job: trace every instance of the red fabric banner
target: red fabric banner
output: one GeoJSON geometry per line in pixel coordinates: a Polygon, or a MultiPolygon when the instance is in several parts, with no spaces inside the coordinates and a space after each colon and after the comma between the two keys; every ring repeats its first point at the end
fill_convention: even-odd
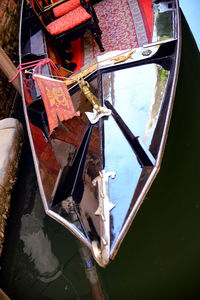
{"type": "Polygon", "coordinates": [[[76,112],[73,105],[71,98],[66,85],[64,81],[57,80],[36,74],[33,76],[36,81],[42,97],[45,107],[47,115],[49,126],[50,131],[49,135],[51,135],[54,129],[58,127],[58,121],[62,121],[71,119],[74,117],[80,116],[80,111],[76,112]]]}

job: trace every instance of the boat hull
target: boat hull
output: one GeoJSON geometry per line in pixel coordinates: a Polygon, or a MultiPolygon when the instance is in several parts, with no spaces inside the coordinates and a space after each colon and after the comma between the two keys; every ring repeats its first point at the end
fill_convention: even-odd
{"type": "MultiPolygon", "coordinates": [[[[88,119],[89,115],[93,116],[94,110],[77,82],[68,88],[75,110],[80,112],[80,116],[65,121],[49,135],[49,128],[45,108],[41,99],[41,92],[34,80],[32,87],[27,86],[27,79],[32,79],[32,75],[20,74],[23,93],[22,97],[27,129],[33,157],[39,188],[45,211],[48,215],[63,225],[69,230],[91,250],[97,262],[104,267],[114,258],[133,220],[156,176],[160,168],[168,133],[177,83],[181,44],[179,6],[177,1],[156,1],[153,6],[154,20],[152,42],[141,47],[124,51],[113,51],[97,57],[93,65],[78,72],[88,82],[91,89],[91,94],[98,98],[107,115],[99,118],[94,124],[88,119]]],[[[21,64],[30,61],[41,60],[49,57],[48,41],[36,21],[33,27],[24,3],[21,14],[21,29],[19,53],[21,64]]],[[[52,71],[49,65],[45,65],[41,74],[52,76],[52,71]]],[[[76,73],[70,77],[76,78],[76,73]]]]}

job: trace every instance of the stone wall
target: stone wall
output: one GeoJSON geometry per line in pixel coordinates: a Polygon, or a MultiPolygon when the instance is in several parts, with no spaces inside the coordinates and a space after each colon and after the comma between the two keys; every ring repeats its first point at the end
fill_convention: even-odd
{"type": "MultiPolygon", "coordinates": [[[[18,124],[18,121],[13,119],[5,119],[9,116],[10,112],[16,92],[12,84],[9,83],[8,80],[0,69],[0,139],[1,143],[0,160],[0,255],[1,257],[2,245],[4,238],[4,232],[10,206],[11,192],[16,179],[16,172],[21,146],[21,129],[20,125],[15,126],[12,124],[18,124]],[[16,130],[19,126],[20,130],[16,130]]],[[[19,26],[20,4],[21,0],[0,0],[0,45],[16,66],[18,65],[18,46],[19,26]]],[[[0,292],[0,300],[2,295],[0,292]]]]}
{"type": "MultiPolygon", "coordinates": [[[[18,47],[19,25],[19,20],[20,12],[21,0],[0,0],[0,45],[11,59],[16,66],[18,65],[18,47]]],[[[16,92],[12,85],[8,81],[8,80],[0,69],[0,119],[7,118],[12,107],[13,100],[16,92]]]]}
{"type": "Polygon", "coordinates": [[[13,188],[17,179],[18,162],[20,157],[23,139],[23,131],[22,126],[18,120],[11,118],[7,118],[0,121],[0,139],[1,143],[0,152],[0,257],[1,255],[2,247],[4,238],[4,234],[7,218],[9,214],[11,196],[13,188]]]}

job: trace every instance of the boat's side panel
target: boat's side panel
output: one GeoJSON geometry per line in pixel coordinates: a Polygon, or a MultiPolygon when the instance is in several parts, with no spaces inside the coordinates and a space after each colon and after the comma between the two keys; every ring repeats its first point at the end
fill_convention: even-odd
{"type": "Polygon", "coordinates": [[[170,56],[171,64],[170,72],[167,85],[160,110],[154,134],[152,138],[151,143],[149,146],[149,149],[156,159],[156,163],[152,171],[139,194],[137,199],[134,204],[130,213],[124,221],[123,227],[120,233],[117,238],[115,245],[111,251],[111,259],[114,259],[119,247],[123,240],[128,230],[131,225],[134,218],[144,199],[144,198],[153,182],[160,168],[161,163],[164,152],[166,142],[169,128],[176,88],[177,83],[180,60],[181,48],[181,31],[180,16],[179,5],[178,1],[173,1],[172,6],[172,12],[173,16],[172,21],[171,32],[173,33],[174,39],[173,45],[174,49],[170,56]]]}

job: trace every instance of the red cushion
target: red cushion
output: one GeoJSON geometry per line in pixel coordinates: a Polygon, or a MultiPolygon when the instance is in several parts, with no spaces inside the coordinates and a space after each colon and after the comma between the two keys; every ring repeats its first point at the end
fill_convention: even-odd
{"type": "MultiPolygon", "coordinates": [[[[70,0],[68,1],[67,1],[63,3],[62,3],[54,8],[53,7],[53,12],[56,18],[60,17],[72,10],[76,8],[81,5],[80,0],[70,0]]],[[[54,0],[53,2],[55,3],[60,0],[54,0]]],[[[89,2],[89,0],[86,0],[86,2],[89,2]]]]}
{"type": "Polygon", "coordinates": [[[65,2],[59,5],[54,8],[53,7],[53,12],[56,18],[57,18],[64,15],[65,14],[81,5],[80,2],[80,0],[71,0],[66,2],[65,2]]]}
{"type": "MultiPolygon", "coordinates": [[[[61,0],[51,0],[51,3],[56,3],[61,0]]],[[[91,0],[86,0],[86,2],[89,2],[91,0]]],[[[72,0],[66,0],[68,2],[72,0]]],[[[79,1],[80,3],[80,0],[79,1]]]]}
{"type": "Polygon", "coordinates": [[[56,35],[64,32],[77,26],[82,23],[91,18],[90,14],[87,13],[85,9],[81,6],[80,6],[75,9],[71,11],[63,16],[50,23],[47,27],[48,32],[52,35],[56,35]]]}

